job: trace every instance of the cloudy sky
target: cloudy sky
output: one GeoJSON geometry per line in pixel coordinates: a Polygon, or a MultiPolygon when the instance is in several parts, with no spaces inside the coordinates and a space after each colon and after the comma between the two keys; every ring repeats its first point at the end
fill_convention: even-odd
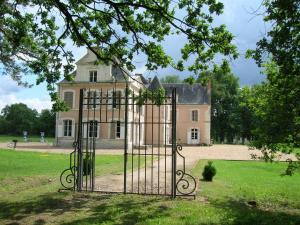
{"type": "MultiPolygon", "coordinates": [[[[266,32],[266,26],[260,16],[255,16],[251,13],[260,6],[262,0],[220,0],[225,4],[224,14],[215,19],[215,24],[225,24],[228,28],[235,36],[235,43],[237,46],[241,56],[236,60],[231,62],[231,68],[235,75],[239,77],[241,85],[250,85],[261,82],[264,78],[259,69],[253,60],[245,59],[244,56],[246,50],[255,48],[256,43],[266,32]]],[[[51,108],[51,102],[45,86],[47,85],[43,84],[30,88],[30,89],[16,86],[18,85],[8,77],[1,76],[0,79],[0,110],[7,104],[22,102],[39,111],[46,108],[51,108]]],[[[147,76],[152,76],[157,75],[161,76],[169,74],[179,74],[177,72],[170,68],[157,71],[145,71],[144,61],[138,58],[135,62],[137,68],[136,72],[143,73],[147,76]]],[[[172,37],[167,39],[164,45],[167,52],[168,53],[175,58],[179,56],[178,39],[172,37]]],[[[77,60],[85,54],[85,48],[73,50],[77,60]]],[[[25,79],[34,84],[35,80],[35,77],[31,75],[25,79]]],[[[179,73],[182,78],[188,74],[184,73],[179,73]]]]}

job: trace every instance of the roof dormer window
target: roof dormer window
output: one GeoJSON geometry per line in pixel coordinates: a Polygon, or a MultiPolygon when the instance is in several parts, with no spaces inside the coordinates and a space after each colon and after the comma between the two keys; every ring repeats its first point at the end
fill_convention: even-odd
{"type": "Polygon", "coordinates": [[[97,71],[95,70],[91,71],[89,71],[89,81],[92,82],[97,82],[97,71]]]}

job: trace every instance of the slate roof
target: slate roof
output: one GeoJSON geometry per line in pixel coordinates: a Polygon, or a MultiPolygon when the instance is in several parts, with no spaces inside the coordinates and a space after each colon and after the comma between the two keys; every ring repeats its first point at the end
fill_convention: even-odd
{"type": "Polygon", "coordinates": [[[139,76],[141,80],[141,81],[144,85],[148,85],[149,83],[149,81],[142,75],[144,74],[136,74],[136,76],[139,76]]]}
{"type": "Polygon", "coordinates": [[[163,88],[163,87],[160,81],[156,75],[152,80],[148,87],[149,90],[153,90],[161,88],[163,88]]]}
{"type": "Polygon", "coordinates": [[[125,81],[125,77],[130,76],[131,76],[130,72],[124,69],[125,68],[121,69],[121,68],[116,66],[112,66],[112,75],[115,79],[117,81],[125,81]]]}
{"type": "Polygon", "coordinates": [[[167,83],[169,84],[162,84],[162,85],[165,89],[168,95],[171,95],[173,88],[176,88],[176,92],[178,96],[178,104],[210,104],[211,102],[211,97],[210,92],[207,86],[203,86],[199,84],[194,84],[192,85],[183,83],[177,84],[167,83]]]}

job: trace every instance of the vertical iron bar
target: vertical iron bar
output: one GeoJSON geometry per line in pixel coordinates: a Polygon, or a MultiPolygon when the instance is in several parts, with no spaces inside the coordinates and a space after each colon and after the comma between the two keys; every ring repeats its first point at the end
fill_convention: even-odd
{"type": "Polygon", "coordinates": [[[161,117],[160,112],[161,108],[159,104],[158,109],[158,179],[157,177],[158,181],[158,195],[160,192],[160,132],[161,120],[160,115],[161,117]]]}
{"type": "MultiPolygon", "coordinates": [[[[128,141],[127,133],[128,119],[128,85],[126,82],[125,97],[125,130],[125,137],[124,144],[124,194],[126,194],[127,190],[126,191],[127,179],[126,181],[127,175],[127,159],[128,141]]],[[[119,121],[120,119],[120,114],[119,116],[119,121]]],[[[120,113],[120,109],[119,107],[119,111],[120,113]]],[[[120,103],[119,105],[121,105],[120,103]]],[[[121,99],[121,96],[120,97],[121,99]]],[[[121,104],[121,101],[120,102],[121,104]]]]}
{"type": "MultiPolygon", "coordinates": [[[[83,89],[80,89],[79,109],[78,127],[77,146],[78,150],[77,167],[77,190],[80,191],[81,191],[82,183],[82,123],[83,105],[83,89]]],[[[74,178],[74,182],[76,182],[75,180],[74,178]]],[[[75,185],[74,186],[75,188],[75,185]]]]}
{"type": "Polygon", "coordinates": [[[85,162],[86,160],[85,167],[85,173],[86,171],[85,178],[85,184],[86,188],[85,190],[86,192],[88,188],[87,183],[88,185],[87,179],[88,181],[88,166],[87,159],[88,155],[89,141],[90,124],[89,119],[90,103],[91,98],[90,97],[90,88],[88,91],[88,102],[87,119],[87,133],[86,140],[85,157],[85,162]]]}
{"type": "Polygon", "coordinates": [[[108,114],[107,116],[108,112],[108,103],[109,99],[108,101],[109,97],[108,89],[107,88],[106,99],[106,111],[105,109],[106,113],[106,118],[105,122],[107,123],[108,119],[108,114]]]}
{"type": "Polygon", "coordinates": [[[165,194],[166,196],[167,183],[166,179],[167,179],[166,175],[167,165],[166,166],[167,162],[166,149],[167,145],[166,147],[167,143],[166,141],[167,135],[166,136],[167,129],[166,131],[167,115],[167,104],[168,103],[164,102],[165,106],[164,104],[164,140],[165,154],[164,159],[165,157],[165,194]]]}
{"type": "Polygon", "coordinates": [[[153,102],[154,98],[153,93],[152,91],[151,101],[152,111],[152,124],[151,122],[152,128],[152,136],[151,140],[152,138],[151,142],[152,140],[151,145],[152,146],[151,153],[151,195],[153,192],[153,149],[154,139],[153,141],[154,137],[154,110],[153,106],[154,102],[153,104],[154,100],[153,102]]]}
{"type": "Polygon", "coordinates": [[[133,116],[132,121],[132,146],[131,163],[131,191],[133,194],[133,172],[134,160],[133,158],[134,154],[134,137],[135,131],[134,133],[135,127],[135,107],[134,103],[135,101],[134,97],[135,98],[134,92],[133,90],[132,99],[132,118],[133,116]]]}
{"type": "Polygon", "coordinates": [[[145,104],[144,111],[145,109],[144,114],[144,137],[145,153],[145,157],[144,161],[145,165],[144,164],[145,170],[145,180],[144,184],[145,188],[145,195],[147,192],[147,173],[146,175],[147,169],[147,140],[146,142],[147,136],[147,103],[148,99],[147,92],[146,93],[145,104]]]}
{"type": "Polygon", "coordinates": [[[97,94],[95,90],[94,95],[94,101],[93,118],[93,129],[94,127],[93,133],[93,137],[92,154],[92,173],[91,182],[92,191],[94,191],[95,172],[95,141],[95,134],[97,139],[98,129],[98,123],[96,121],[96,114],[95,114],[97,103],[97,94]],[[95,133],[96,130],[96,135],[95,133]]]}
{"type": "MultiPolygon", "coordinates": [[[[100,124],[101,127],[102,119],[102,87],[100,90],[100,94],[99,99],[100,97],[99,106],[99,118],[100,116],[99,120],[100,124]]],[[[100,131],[99,132],[100,134],[100,131]]]]}
{"type": "Polygon", "coordinates": [[[176,89],[174,88],[172,92],[172,198],[175,198],[176,196],[176,153],[177,155],[176,150],[177,146],[176,145],[176,89]]]}
{"type": "Polygon", "coordinates": [[[141,90],[139,90],[139,101],[138,99],[139,103],[138,101],[139,113],[138,126],[139,132],[138,139],[139,137],[138,143],[139,141],[138,152],[138,192],[139,194],[140,180],[140,156],[141,152],[140,154],[141,146],[141,134],[140,136],[141,132],[141,117],[140,108],[141,94],[141,90]]]}

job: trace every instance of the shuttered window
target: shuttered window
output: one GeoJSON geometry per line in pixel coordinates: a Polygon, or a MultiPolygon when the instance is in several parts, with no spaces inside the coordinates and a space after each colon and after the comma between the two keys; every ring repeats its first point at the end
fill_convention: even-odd
{"type": "Polygon", "coordinates": [[[111,123],[110,137],[111,139],[115,139],[116,127],[116,125],[114,121],[113,123],[111,123]]]}
{"type": "Polygon", "coordinates": [[[114,91],[113,94],[113,108],[118,108],[121,103],[122,91],[114,91]]]}
{"type": "Polygon", "coordinates": [[[97,91],[90,91],[86,92],[85,96],[86,106],[87,108],[91,109],[99,107],[100,99],[100,93],[97,91]]]}
{"type": "Polygon", "coordinates": [[[193,122],[197,122],[198,120],[198,110],[193,110],[192,113],[192,120],[193,122]]]}
{"type": "Polygon", "coordinates": [[[68,107],[73,108],[73,92],[69,91],[71,92],[64,92],[64,101],[65,103],[68,107]]]}

